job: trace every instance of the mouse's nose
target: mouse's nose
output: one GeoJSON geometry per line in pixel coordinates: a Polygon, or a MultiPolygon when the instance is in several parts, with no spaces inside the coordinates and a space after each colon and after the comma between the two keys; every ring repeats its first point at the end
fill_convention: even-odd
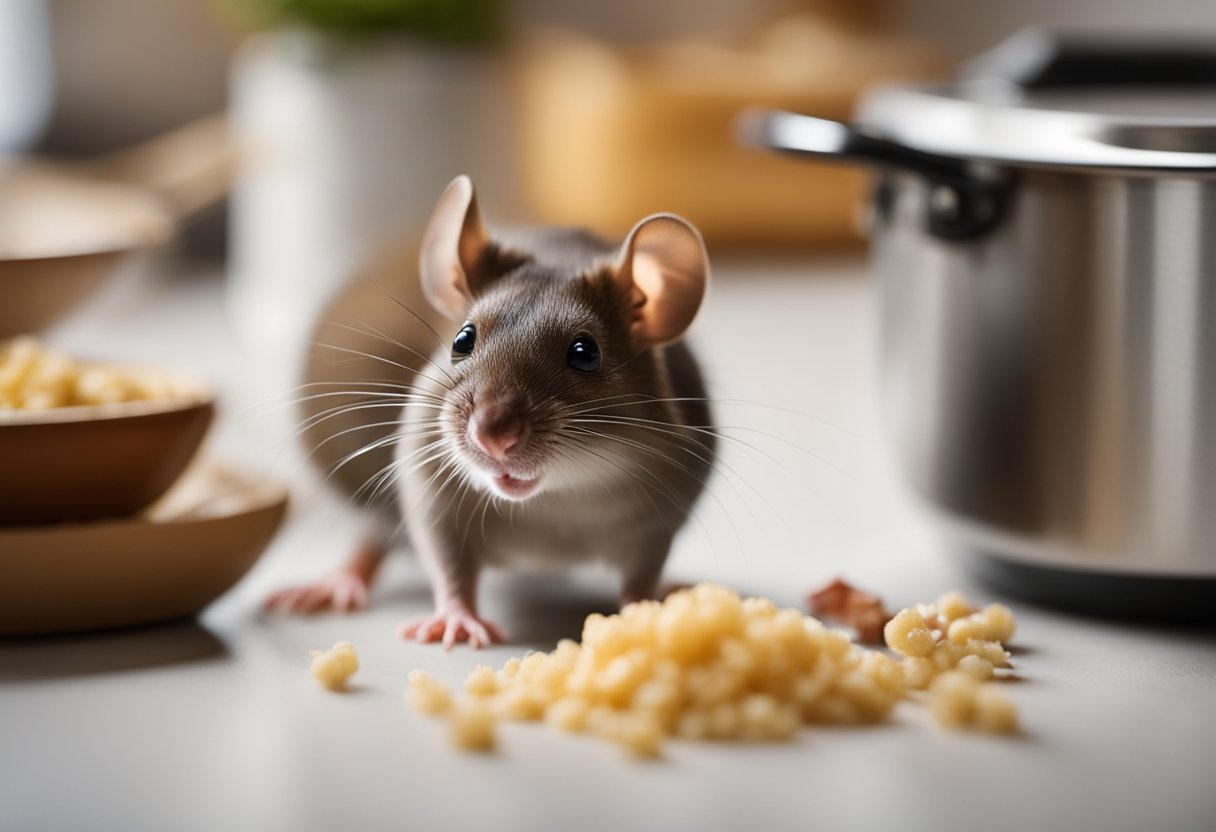
{"type": "Polygon", "coordinates": [[[522,441],[526,433],[526,426],[513,409],[500,406],[483,407],[470,421],[469,434],[475,446],[497,461],[504,461],[509,451],[522,441]]]}

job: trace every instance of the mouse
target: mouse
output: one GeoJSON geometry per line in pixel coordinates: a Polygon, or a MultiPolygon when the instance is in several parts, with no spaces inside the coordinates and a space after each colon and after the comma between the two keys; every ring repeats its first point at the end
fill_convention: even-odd
{"type": "Polygon", "coordinates": [[[403,639],[478,647],[505,640],[505,632],[478,612],[478,582],[485,569],[536,565],[560,569],[591,563],[606,563],[619,573],[621,605],[656,597],[667,554],[712,473],[716,439],[702,372],[684,337],[702,305],[710,278],[709,260],[701,235],[689,221],[665,212],[643,218],[615,245],[583,230],[549,227],[491,233],[483,220],[472,181],[463,175],[452,181],[437,201],[416,251],[396,254],[370,271],[387,277],[358,276],[333,299],[318,325],[303,385],[301,434],[313,460],[368,518],[368,533],[341,567],[309,584],[282,590],[267,598],[267,609],[292,612],[351,611],[365,606],[378,570],[397,540],[414,551],[429,578],[434,612],[398,627],[403,639]]]}

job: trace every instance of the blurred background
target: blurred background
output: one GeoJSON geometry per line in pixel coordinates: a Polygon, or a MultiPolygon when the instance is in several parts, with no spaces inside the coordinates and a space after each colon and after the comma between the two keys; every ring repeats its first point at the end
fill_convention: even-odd
{"type": "MultiPolygon", "coordinates": [[[[374,269],[401,298],[414,296],[413,248],[438,194],[457,173],[471,174],[490,226],[523,223],[579,225],[618,239],[640,218],[657,210],[681,213],[703,232],[722,283],[754,281],[759,262],[792,264],[779,293],[805,311],[792,286],[823,282],[823,273],[860,277],[867,173],[744,148],[732,136],[732,119],[745,107],[758,104],[847,121],[863,91],[885,83],[953,78],[960,63],[1030,26],[1101,33],[1210,29],[1210,3],[1203,0],[1030,0],[1014,3],[991,0],[621,0],[610,4],[569,0],[6,0],[0,4],[0,151],[9,157],[0,198],[0,274],[0,339],[29,332],[98,358],[146,363],[151,343],[180,365],[219,380],[226,401],[250,406],[292,389],[327,299],[359,269],[374,269]]],[[[279,449],[295,425],[289,408],[267,432],[279,449]]],[[[742,320],[737,308],[713,335],[719,340],[742,320]]]]}
{"type": "Polygon", "coordinates": [[[7,0],[0,10],[0,151],[89,161],[159,193],[176,221],[171,253],[225,259],[229,310],[244,340],[262,356],[279,348],[284,369],[323,300],[377,248],[415,237],[440,189],[458,172],[472,173],[492,223],[549,222],[584,225],[609,236],[623,234],[637,218],[659,209],[683,213],[702,229],[711,248],[835,249],[859,245],[864,173],[750,153],[730,141],[729,120],[743,105],[769,105],[845,119],[862,89],[888,80],[948,78],[956,63],[1028,25],[1098,30],[1143,27],[1183,29],[1207,25],[1211,6],[1202,0],[1089,0],[967,3],[965,15],[948,0],[624,0],[612,4],[547,0],[7,0]]]}
{"type": "MultiPolygon", "coordinates": [[[[860,277],[867,173],[744,148],[732,138],[731,121],[747,105],[767,106],[847,120],[863,91],[884,83],[952,78],[960,63],[1029,26],[1104,32],[1210,28],[1210,3],[1199,0],[1029,0],[1025,2],[921,0],[486,0],[6,0],[0,4],[0,151],[10,158],[0,199],[0,292],[0,339],[28,332],[100,359],[149,362],[149,343],[179,365],[216,379],[242,425],[267,411],[255,405],[292,389],[328,298],[359,269],[373,269],[401,298],[414,296],[413,248],[438,194],[457,173],[471,174],[490,226],[525,223],[577,224],[618,239],[640,218],[657,210],[681,213],[703,231],[721,283],[755,281],[758,263],[789,263],[779,294],[806,312],[792,286],[824,282],[824,273],[860,277]]],[[[295,426],[291,408],[279,408],[265,431],[279,450],[295,426]]],[[[737,308],[713,334],[719,341],[742,321],[737,308]]]]}
{"type": "Polygon", "coordinates": [[[1202,0],[1091,0],[967,3],[965,15],[948,0],[624,0],[612,4],[547,0],[8,0],[0,9],[0,150],[92,162],[158,192],[175,216],[173,254],[225,259],[229,311],[244,339],[263,356],[279,346],[285,366],[323,300],[377,248],[415,237],[441,187],[457,173],[472,173],[492,223],[561,222],[620,236],[641,216],[659,209],[683,213],[702,229],[711,248],[838,249],[859,244],[864,173],[791,161],[741,149],[730,139],[730,117],[747,104],[769,105],[845,119],[862,89],[888,80],[948,78],[957,62],[1030,25],[1099,30],[1143,27],[1183,29],[1207,25],[1211,7],[1202,0]]]}

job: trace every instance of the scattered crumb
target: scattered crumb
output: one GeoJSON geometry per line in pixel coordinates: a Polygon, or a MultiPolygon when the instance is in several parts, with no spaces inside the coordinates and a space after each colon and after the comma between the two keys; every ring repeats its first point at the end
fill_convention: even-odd
{"type": "Polygon", "coordinates": [[[884,634],[887,645],[897,653],[910,658],[922,658],[930,656],[934,651],[936,641],[924,617],[914,608],[900,610],[885,626],[884,634]]]}
{"type": "Polygon", "coordinates": [[[498,678],[493,668],[487,665],[479,665],[467,678],[464,685],[466,693],[475,696],[490,696],[497,692],[499,687],[498,678]]]}
{"type": "Polygon", "coordinates": [[[883,629],[892,616],[886,609],[880,597],[852,586],[841,579],[837,579],[807,596],[807,605],[811,614],[823,619],[836,620],[854,629],[859,642],[866,644],[881,644],[883,639],[883,629]]]}
{"type": "Polygon", "coordinates": [[[929,706],[934,717],[941,726],[949,728],[959,728],[967,726],[971,722],[975,708],[975,698],[979,683],[969,675],[956,671],[948,671],[936,677],[929,686],[929,706]]]}
{"type": "Polygon", "coordinates": [[[996,670],[1010,668],[1010,655],[1002,643],[1014,633],[1015,623],[1012,611],[997,603],[977,610],[958,591],[942,595],[934,604],[922,604],[900,611],[886,627],[885,635],[888,646],[905,657],[902,662],[906,685],[913,690],[929,689],[930,708],[939,724],[948,727],[976,727],[996,733],[1009,733],[1017,730],[1018,716],[1016,707],[1005,693],[987,682],[998,678],[996,670]]]}
{"type": "Polygon", "coordinates": [[[457,703],[451,712],[450,729],[453,742],[462,749],[480,751],[489,751],[494,749],[496,742],[496,719],[488,704],[479,698],[464,698],[457,703]]]}
{"type": "Polygon", "coordinates": [[[993,733],[1015,733],[1018,729],[1018,715],[1016,707],[1006,693],[994,684],[982,682],[962,671],[949,671],[937,677],[929,687],[930,709],[938,723],[945,727],[953,729],[974,728],[993,733]]]}
{"type": "Polygon", "coordinates": [[[982,730],[995,733],[1016,733],[1019,728],[1019,718],[1016,706],[1006,692],[991,684],[981,685],[976,693],[975,704],[975,726],[982,730]]]}
{"type": "Polygon", "coordinates": [[[416,712],[427,715],[440,715],[448,712],[452,705],[452,697],[447,687],[420,670],[413,670],[408,677],[409,686],[406,692],[406,702],[416,712]]]}
{"type": "Polygon", "coordinates": [[[980,681],[990,680],[994,674],[994,668],[991,662],[981,656],[971,654],[962,656],[956,666],[957,670],[965,673],[980,681]]]}
{"type": "Polygon", "coordinates": [[[348,681],[358,669],[359,665],[357,653],[353,644],[344,641],[335,643],[331,649],[322,651],[315,650],[310,652],[311,659],[310,670],[313,677],[322,685],[332,691],[345,690],[348,681]]]}

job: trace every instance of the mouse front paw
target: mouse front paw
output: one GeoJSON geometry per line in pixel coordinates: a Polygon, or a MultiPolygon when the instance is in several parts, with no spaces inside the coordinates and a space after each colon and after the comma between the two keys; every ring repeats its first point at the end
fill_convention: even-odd
{"type": "Polygon", "coordinates": [[[308,585],[284,589],[270,595],[264,603],[264,610],[269,611],[309,614],[330,610],[349,613],[367,606],[369,591],[369,582],[362,576],[343,571],[326,576],[308,585]]]}
{"type": "Polygon", "coordinates": [[[506,635],[498,626],[480,617],[464,605],[452,604],[439,608],[431,615],[402,624],[396,632],[402,639],[428,643],[442,641],[445,650],[449,650],[455,643],[467,641],[474,649],[506,641],[506,635]]]}

